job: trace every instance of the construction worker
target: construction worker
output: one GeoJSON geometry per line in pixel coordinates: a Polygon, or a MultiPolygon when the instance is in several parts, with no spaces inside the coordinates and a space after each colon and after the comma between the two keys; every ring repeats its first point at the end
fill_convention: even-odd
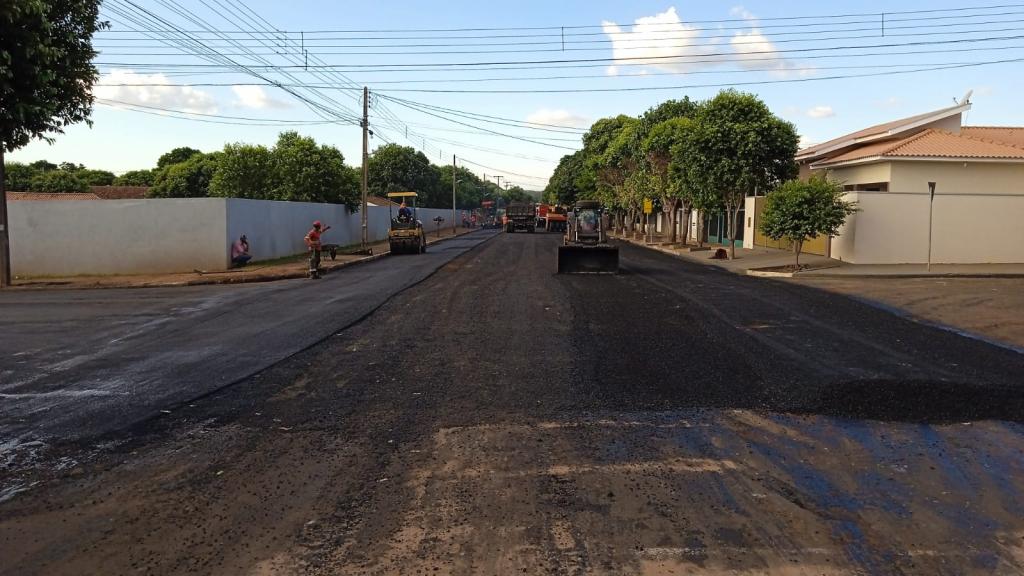
{"type": "Polygon", "coordinates": [[[399,221],[406,222],[410,221],[412,217],[412,213],[411,209],[407,206],[405,201],[403,200],[400,205],[398,212],[399,221]]]}
{"type": "Polygon", "coordinates": [[[313,222],[313,227],[305,236],[304,240],[310,252],[309,259],[309,277],[315,279],[320,278],[319,268],[320,262],[321,240],[321,234],[332,228],[329,226],[323,227],[321,222],[318,220],[313,222]]]}

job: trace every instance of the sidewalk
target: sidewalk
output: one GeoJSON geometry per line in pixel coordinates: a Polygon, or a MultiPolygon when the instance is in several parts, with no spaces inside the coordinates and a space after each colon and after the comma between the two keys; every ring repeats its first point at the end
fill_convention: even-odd
{"type": "MultiPolygon", "coordinates": [[[[258,261],[242,268],[209,272],[197,270],[190,272],[129,275],[102,275],[88,276],[15,278],[11,289],[61,289],[165,287],[262,282],[306,277],[308,273],[307,253],[300,254],[268,261],[258,261]]],[[[387,240],[370,244],[371,255],[340,253],[346,251],[351,252],[359,250],[359,246],[351,246],[340,251],[334,261],[327,254],[321,258],[321,273],[326,274],[345,267],[374,260],[389,254],[387,240]]],[[[435,230],[429,230],[427,236],[428,246],[453,237],[451,227],[442,229],[439,238],[435,230]]],[[[456,237],[479,229],[458,228],[456,237]]]]}
{"type": "Polygon", "coordinates": [[[1024,263],[1014,264],[933,264],[928,272],[926,264],[852,264],[813,254],[801,254],[801,264],[810,268],[797,272],[766,272],[758,269],[773,268],[794,264],[794,255],[791,251],[757,247],[752,249],[736,248],[736,260],[719,260],[711,258],[717,248],[729,249],[720,245],[705,244],[711,249],[703,251],[688,251],[679,246],[662,245],[662,236],[655,236],[656,243],[648,244],[641,240],[619,236],[613,238],[659,251],[693,262],[714,266],[736,273],[763,276],[802,278],[817,277],[882,277],[905,278],[954,277],[977,278],[1024,277],[1024,263]]]}

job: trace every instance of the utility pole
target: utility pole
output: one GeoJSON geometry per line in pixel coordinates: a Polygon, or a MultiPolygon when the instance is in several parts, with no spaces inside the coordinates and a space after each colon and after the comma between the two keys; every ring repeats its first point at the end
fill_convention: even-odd
{"type": "Polygon", "coordinates": [[[501,179],[504,177],[500,175],[496,175],[495,177],[497,181],[497,184],[500,189],[501,186],[501,179]]]}
{"type": "Polygon", "coordinates": [[[456,155],[453,154],[452,173],[452,232],[453,236],[457,233],[456,224],[456,187],[457,183],[456,160],[456,155]]]}
{"type": "Polygon", "coordinates": [[[362,172],[361,193],[362,197],[361,212],[361,246],[364,251],[368,247],[368,219],[367,215],[368,205],[367,199],[368,177],[368,88],[364,86],[363,97],[362,140],[362,172]]]}
{"type": "Polygon", "coordinates": [[[11,269],[10,256],[9,233],[6,190],[4,184],[4,144],[0,141],[0,288],[11,286],[11,269]]]}
{"type": "Polygon", "coordinates": [[[928,182],[929,194],[929,209],[928,224],[929,228],[928,235],[927,270],[927,271],[931,271],[932,240],[933,209],[936,184],[935,182],[928,182]]]}

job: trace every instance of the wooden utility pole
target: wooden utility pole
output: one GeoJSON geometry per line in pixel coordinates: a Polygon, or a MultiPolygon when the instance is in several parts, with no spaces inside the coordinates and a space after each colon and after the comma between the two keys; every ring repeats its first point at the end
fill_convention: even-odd
{"type": "Polygon", "coordinates": [[[11,272],[10,251],[9,238],[9,227],[7,205],[6,190],[4,184],[4,144],[0,141],[0,288],[11,286],[12,277],[11,272]]]}
{"type": "Polygon", "coordinates": [[[368,95],[368,88],[364,86],[363,97],[362,140],[362,172],[361,193],[362,197],[361,212],[361,243],[362,249],[366,250],[368,243],[368,204],[367,200],[368,188],[368,95]]]}
{"type": "Polygon", "coordinates": [[[453,236],[457,233],[456,222],[456,194],[457,180],[456,161],[456,157],[453,153],[452,176],[452,230],[453,236]]]}

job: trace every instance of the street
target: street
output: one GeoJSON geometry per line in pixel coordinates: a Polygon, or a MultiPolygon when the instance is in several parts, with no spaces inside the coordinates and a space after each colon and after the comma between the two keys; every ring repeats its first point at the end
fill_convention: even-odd
{"type": "Polygon", "coordinates": [[[740,276],[629,245],[621,246],[621,275],[554,275],[557,235],[476,233],[433,246],[425,256],[390,257],[340,271],[322,280],[168,289],[0,293],[0,574],[952,574],[1018,574],[1024,571],[1024,355],[915,322],[841,295],[789,282],[740,276]]]}

